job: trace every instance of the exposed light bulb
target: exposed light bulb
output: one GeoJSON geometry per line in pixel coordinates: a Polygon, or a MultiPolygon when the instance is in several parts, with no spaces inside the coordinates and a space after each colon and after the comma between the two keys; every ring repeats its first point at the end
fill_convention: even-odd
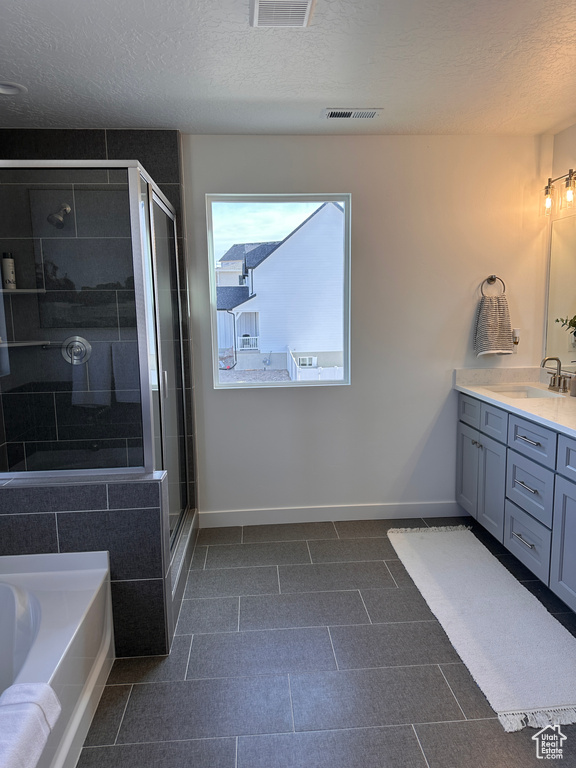
{"type": "Polygon", "coordinates": [[[562,203],[567,208],[572,208],[574,204],[576,181],[573,169],[570,169],[568,175],[566,179],[562,203]]]}
{"type": "Polygon", "coordinates": [[[550,177],[546,186],[544,190],[544,203],[543,210],[544,214],[549,216],[552,212],[554,207],[554,197],[555,189],[552,184],[552,180],[550,177]]]}

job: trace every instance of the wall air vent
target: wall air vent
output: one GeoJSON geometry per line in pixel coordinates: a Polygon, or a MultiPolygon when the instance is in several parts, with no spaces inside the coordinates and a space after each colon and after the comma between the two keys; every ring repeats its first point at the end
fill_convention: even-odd
{"type": "Polygon", "coordinates": [[[322,115],[328,119],[372,119],[379,116],[382,110],[379,108],[327,108],[322,115]]]}
{"type": "Polygon", "coordinates": [[[304,27],[308,26],[315,0],[251,0],[251,25],[255,27],[304,27]]]}

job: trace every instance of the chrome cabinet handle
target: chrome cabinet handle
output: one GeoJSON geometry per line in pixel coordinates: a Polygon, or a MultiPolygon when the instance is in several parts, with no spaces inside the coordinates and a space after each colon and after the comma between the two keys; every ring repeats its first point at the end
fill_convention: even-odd
{"type": "Polygon", "coordinates": [[[538,491],[529,487],[521,481],[517,479],[514,479],[514,483],[519,485],[532,494],[537,495],[538,491]]]}
{"type": "Polygon", "coordinates": [[[541,443],[540,442],[536,442],[526,437],[521,435],[517,435],[517,439],[524,441],[535,447],[541,447],[541,443]]]}
{"type": "Polygon", "coordinates": [[[515,533],[517,532],[512,531],[512,535],[518,539],[525,545],[529,548],[531,549],[535,549],[535,545],[528,542],[519,534],[515,533]]]}

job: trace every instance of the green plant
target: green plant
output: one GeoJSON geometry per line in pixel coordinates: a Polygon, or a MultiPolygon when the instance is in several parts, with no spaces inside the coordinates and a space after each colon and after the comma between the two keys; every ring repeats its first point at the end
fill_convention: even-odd
{"type": "Polygon", "coordinates": [[[576,315],[571,318],[559,318],[554,321],[557,323],[561,323],[562,326],[576,337],[576,315]]]}

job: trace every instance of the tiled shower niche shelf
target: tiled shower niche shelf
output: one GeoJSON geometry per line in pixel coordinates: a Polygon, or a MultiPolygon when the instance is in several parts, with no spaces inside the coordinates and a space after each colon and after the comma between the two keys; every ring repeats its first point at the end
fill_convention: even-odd
{"type": "Polygon", "coordinates": [[[61,346],[63,345],[52,342],[44,340],[45,341],[31,341],[9,342],[0,342],[0,348],[24,347],[39,346],[61,346]]]}

